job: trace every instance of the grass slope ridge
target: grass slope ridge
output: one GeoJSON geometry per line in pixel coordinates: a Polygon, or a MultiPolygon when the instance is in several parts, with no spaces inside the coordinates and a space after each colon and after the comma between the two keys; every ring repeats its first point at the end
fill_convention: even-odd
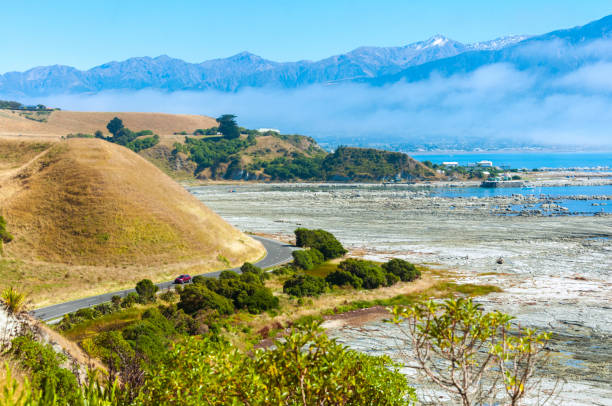
{"type": "Polygon", "coordinates": [[[8,255],[23,260],[70,264],[103,266],[122,265],[157,266],[178,263],[198,263],[212,269],[256,259],[264,253],[261,245],[232,227],[150,163],[128,149],[97,139],[74,139],[55,143],[43,154],[3,182],[12,186],[7,190],[14,190],[11,196],[4,196],[3,213],[16,240],[5,248],[8,255]]]}
{"type": "Polygon", "coordinates": [[[80,133],[93,134],[97,129],[107,133],[106,125],[113,117],[120,117],[126,126],[134,131],[149,130],[161,136],[163,141],[166,137],[171,139],[170,144],[183,137],[175,137],[173,133],[185,131],[192,134],[194,130],[210,128],[217,125],[215,119],[206,116],[198,115],[154,113],[124,112],[84,112],[55,110],[39,112],[27,112],[16,110],[0,109],[0,135],[20,135],[56,137],[65,136],[70,133],[80,133]]]}

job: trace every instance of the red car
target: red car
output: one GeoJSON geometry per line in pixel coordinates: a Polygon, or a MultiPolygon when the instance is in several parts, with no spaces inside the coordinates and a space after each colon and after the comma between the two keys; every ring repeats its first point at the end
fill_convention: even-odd
{"type": "Polygon", "coordinates": [[[190,275],[184,274],[186,275],[181,275],[177,277],[174,281],[175,284],[182,284],[191,282],[192,277],[190,275]]]}

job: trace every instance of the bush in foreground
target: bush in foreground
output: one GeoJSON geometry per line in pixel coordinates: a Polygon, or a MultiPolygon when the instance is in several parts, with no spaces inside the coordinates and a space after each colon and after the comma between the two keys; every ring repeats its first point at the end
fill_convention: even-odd
{"type": "Polygon", "coordinates": [[[275,404],[342,405],[409,405],[415,401],[414,391],[388,358],[370,356],[347,349],[312,326],[304,331],[293,331],[287,338],[275,342],[271,350],[258,350],[251,358],[240,352],[230,344],[218,341],[189,339],[175,346],[168,358],[147,377],[146,383],[135,403],[143,405],[160,404],[185,406],[206,404],[213,405],[241,404],[262,405],[275,404]]]}
{"type": "Polygon", "coordinates": [[[300,275],[296,275],[286,281],[283,285],[283,292],[290,295],[299,297],[308,296],[317,296],[326,291],[327,284],[324,279],[319,277],[302,274],[300,275]]]}

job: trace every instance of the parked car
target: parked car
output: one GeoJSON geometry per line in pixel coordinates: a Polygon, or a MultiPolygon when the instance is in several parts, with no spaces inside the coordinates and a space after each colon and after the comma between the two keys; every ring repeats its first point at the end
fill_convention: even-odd
{"type": "Polygon", "coordinates": [[[175,277],[174,283],[177,284],[182,284],[191,282],[192,278],[190,275],[184,274],[186,275],[181,275],[176,278],[175,277]]]}

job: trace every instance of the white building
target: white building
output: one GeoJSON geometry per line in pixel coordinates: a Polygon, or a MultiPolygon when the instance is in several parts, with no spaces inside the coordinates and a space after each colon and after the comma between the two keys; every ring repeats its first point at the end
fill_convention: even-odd
{"type": "Polygon", "coordinates": [[[459,163],[454,161],[449,161],[451,162],[443,162],[442,165],[449,167],[455,167],[459,166],[459,163]]]}
{"type": "Polygon", "coordinates": [[[280,134],[280,130],[272,128],[260,128],[257,130],[259,133],[274,132],[280,134]]]}
{"type": "Polygon", "coordinates": [[[493,167],[493,165],[492,161],[484,160],[480,160],[482,161],[477,162],[477,165],[483,167],[493,167]]]}

